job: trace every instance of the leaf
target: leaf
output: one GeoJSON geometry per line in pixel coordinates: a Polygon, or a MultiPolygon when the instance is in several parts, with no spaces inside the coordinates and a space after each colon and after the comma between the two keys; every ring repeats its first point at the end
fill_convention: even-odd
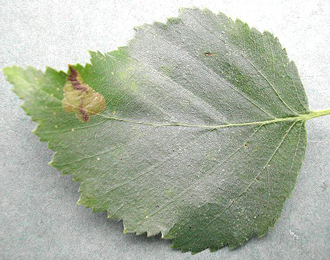
{"type": "Polygon", "coordinates": [[[306,148],[306,135],[305,122],[311,118],[328,114],[330,110],[311,112],[308,108],[307,99],[295,65],[288,58],[278,39],[268,32],[261,33],[239,20],[233,21],[221,13],[216,15],[207,10],[191,9],[181,9],[179,18],[170,18],[166,24],[157,23],[136,28],[136,36],[127,46],[106,54],[91,52],[91,64],[70,67],[69,75],[47,68],[44,73],[31,67],[25,69],[14,67],[4,69],[8,81],[14,85],[13,91],[25,101],[23,107],[38,125],[35,132],[55,153],[51,164],[65,174],[73,174],[75,180],[81,183],[79,203],[98,211],[107,211],[110,218],[123,220],[125,232],[145,233],[150,237],[161,232],[163,238],[172,239],[174,248],[195,253],[208,248],[214,251],[228,244],[230,248],[236,248],[254,235],[263,236],[280,216],[285,201],[293,190],[306,148]]]}

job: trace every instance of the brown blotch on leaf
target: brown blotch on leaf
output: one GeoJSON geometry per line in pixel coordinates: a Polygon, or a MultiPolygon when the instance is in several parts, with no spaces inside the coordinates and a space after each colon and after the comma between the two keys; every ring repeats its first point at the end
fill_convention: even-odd
{"type": "Polygon", "coordinates": [[[73,66],[69,65],[69,74],[66,83],[64,87],[64,97],[62,101],[62,106],[63,110],[69,113],[75,113],[77,117],[83,122],[88,122],[91,116],[101,113],[105,108],[106,104],[105,99],[101,94],[95,91],[87,84],[85,84],[82,78],[77,70],[73,66]]]}
{"type": "Polygon", "coordinates": [[[207,56],[213,56],[217,55],[217,53],[207,52],[205,52],[204,55],[207,56]]]}

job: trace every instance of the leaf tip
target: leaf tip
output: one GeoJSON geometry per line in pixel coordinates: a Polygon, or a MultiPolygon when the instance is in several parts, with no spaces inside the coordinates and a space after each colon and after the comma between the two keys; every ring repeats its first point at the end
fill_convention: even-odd
{"type": "Polygon", "coordinates": [[[5,67],[1,69],[4,75],[6,75],[11,67],[5,67]]]}
{"type": "Polygon", "coordinates": [[[13,84],[13,82],[11,78],[12,75],[13,77],[12,73],[13,75],[14,71],[20,69],[20,67],[13,65],[15,66],[10,67],[10,66],[5,67],[1,69],[4,75],[6,76],[6,80],[9,82],[13,84]]]}

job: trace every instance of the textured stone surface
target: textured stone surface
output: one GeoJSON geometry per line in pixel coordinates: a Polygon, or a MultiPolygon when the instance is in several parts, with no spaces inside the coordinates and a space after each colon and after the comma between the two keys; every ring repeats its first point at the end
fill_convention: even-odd
{"type": "MultiPolygon", "coordinates": [[[[122,224],[107,220],[105,213],[96,214],[81,206],[76,205],[78,184],[73,182],[70,176],[61,176],[59,172],[47,165],[53,153],[30,132],[35,126],[18,106],[20,101],[10,90],[9,85],[0,74],[0,152],[0,196],[1,200],[0,227],[0,259],[204,259],[329,259],[330,247],[328,240],[330,236],[330,147],[330,116],[308,122],[308,144],[306,158],[291,199],[286,202],[282,216],[273,230],[261,239],[255,238],[237,250],[231,251],[225,248],[212,254],[207,250],[195,256],[170,249],[170,242],[162,240],[158,237],[150,238],[130,234],[122,235],[122,224]]],[[[134,34],[132,27],[157,20],[164,21],[166,17],[177,16],[179,6],[207,7],[215,12],[222,11],[233,18],[237,17],[260,30],[267,30],[275,34],[286,48],[290,58],[295,60],[308,96],[311,109],[321,109],[330,107],[330,76],[329,72],[330,54],[329,43],[330,4],[327,0],[311,1],[268,1],[213,1],[71,1],[27,1],[1,0],[0,5],[0,68],[10,65],[32,66],[42,69],[47,65],[58,69],[67,70],[67,64],[83,63],[89,60],[88,50],[110,51],[126,43],[134,34]]]]}

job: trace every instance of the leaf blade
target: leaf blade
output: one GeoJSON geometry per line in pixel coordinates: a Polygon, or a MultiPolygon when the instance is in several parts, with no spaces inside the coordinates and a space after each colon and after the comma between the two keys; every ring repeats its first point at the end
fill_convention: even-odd
{"type": "Polygon", "coordinates": [[[51,165],[65,173],[72,173],[75,180],[81,182],[79,203],[98,211],[107,210],[111,218],[123,219],[125,231],[140,234],[147,232],[148,236],[162,233],[163,237],[172,239],[175,248],[196,253],[209,247],[215,250],[227,244],[231,247],[237,247],[254,234],[263,235],[278,219],[285,200],[291,193],[304,156],[306,144],[306,133],[303,115],[309,113],[307,99],[294,64],[290,62],[276,39],[268,33],[262,34],[239,21],[233,22],[222,14],[216,16],[206,10],[184,9],[178,19],[170,19],[166,25],[162,24],[147,25],[137,30],[137,36],[128,46],[104,55],[92,52],[91,65],[75,66],[86,83],[106,98],[107,107],[104,112],[92,116],[90,122],[84,124],[59,108],[67,75],[48,68],[44,74],[31,68],[25,70],[14,68],[5,70],[8,80],[15,85],[14,91],[25,99],[24,107],[39,125],[35,133],[56,152],[51,165]],[[265,197],[274,205],[265,211],[265,197]],[[213,34],[212,30],[218,32],[226,41],[213,34]],[[255,44],[260,55],[256,57],[254,50],[255,44]],[[281,168],[272,163],[275,157],[281,168]],[[241,221],[238,226],[233,225],[239,217],[241,221]],[[255,208],[247,210],[245,203],[255,208]],[[285,154],[291,161],[283,160],[285,154]],[[244,197],[247,202],[240,201],[244,197]]]}

